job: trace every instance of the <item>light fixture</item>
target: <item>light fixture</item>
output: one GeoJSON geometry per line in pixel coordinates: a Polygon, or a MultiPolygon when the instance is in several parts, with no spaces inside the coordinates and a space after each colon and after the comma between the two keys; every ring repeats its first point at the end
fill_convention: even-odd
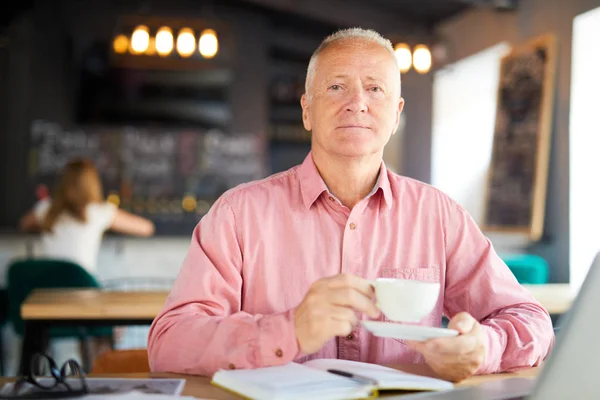
{"type": "Polygon", "coordinates": [[[149,43],[149,39],[150,39],[148,27],[144,25],[139,25],[134,31],[131,38],[131,51],[135,54],[139,54],[143,53],[147,50],[149,43]]]}
{"type": "Polygon", "coordinates": [[[215,31],[211,29],[205,29],[201,34],[198,45],[199,51],[204,58],[211,59],[217,54],[219,47],[218,39],[215,31]]]}
{"type": "Polygon", "coordinates": [[[129,45],[129,41],[128,37],[122,34],[121,34],[117,36],[116,36],[113,41],[113,50],[118,54],[123,54],[127,52],[129,45]]]}
{"type": "Polygon", "coordinates": [[[152,26],[142,24],[135,26],[131,35],[119,34],[114,37],[112,45],[114,53],[123,54],[128,52],[134,55],[156,56],[165,57],[171,56],[173,52],[177,52],[179,57],[184,58],[195,57],[202,57],[205,59],[212,59],[219,53],[220,49],[219,38],[216,31],[208,28],[196,31],[194,27],[172,27],[165,25],[152,26]],[[199,55],[195,55],[196,47],[198,48],[199,55]],[[194,32],[200,32],[199,36],[194,32]],[[150,34],[155,32],[155,36],[150,34]]]}
{"type": "Polygon", "coordinates": [[[409,71],[411,67],[412,61],[412,56],[410,48],[407,43],[398,43],[395,47],[395,53],[399,68],[401,73],[405,73],[409,71]]]}
{"type": "Polygon", "coordinates": [[[196,40],[194,36],[194,32],[189,28],[182,28],[178,34],[176,45],[177,50],[181,57],[189,57],[194,53],[196,45],[196,40]]]}
{"type": "Polygon", "coordinates": [[[172,52],[173,48],[173,34],[171,29],[166,26],[162,26],[164,27],[159,28],[156,35],[155,40],[155,44],[157,53],[161,56],[168,56],[172,52]]]}
{"type": "Polygon", "coordinates": [[[416,46],[413,53],[413,65],[416,71],[422,74],[429,72],[432,64],[432,60],[430,51],[427,46],[421,44],[416,46]]]}

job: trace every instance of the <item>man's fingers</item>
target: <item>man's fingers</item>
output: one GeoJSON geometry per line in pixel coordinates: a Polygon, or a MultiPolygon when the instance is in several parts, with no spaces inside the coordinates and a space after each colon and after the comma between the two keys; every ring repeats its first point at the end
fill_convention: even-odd
{"type": "Polygon", "coordinates": [[[448,380],[459,381],[475,373],[480,365],[484,362],[486,351],[484,343],[483,333],[481,325],[469,313],[461,313],[452,318],[448,326],[461,332],[458,336],[437,338],[422,342],[404,341],[408,346],[422,354],[425,361],[437,374],[448,380]]]}
{"type": "Polygon", "coordinates": [[[334,289],[330,292],[329,299],[333,305],[349,307],[366,314],[372,318],[377,318],[380,316],[380,312],[371,298],[366,296],[362,293],[352,288],[341,287],[343,288],[334,289]]]}
{"type": "Polygon", "coordinates": [[[362,278],[355,275],[349,274],[341,274],[337,275],[330,279],[328,283],[330,288],[334,289],[347,288],[351,288],[361,293],[365,296],[369,298],[374,297],[374,289],[368,280],[362,278]]]}
{"type": "Polygon", "coordinates": [[[335,320],[342,321],[350,322],[353,327],[358,323],[358,318],[355,311],[349,307],[339,306],[333,305],[331,312],[331,318],[335,320]]]}
{"type": "Polygon", "coordinates": [[[353,326],[349,321],[344,321],[335,319],[331,319],[329,323],[330,324],[331,334],[334,336],[346,336],[351,333],[354,327],[353,326]]]}
{"type": "Polygon", "coordinates": [[[471,332],[475,325],[478,323],[476,319],[472,317],[469,313],[465,312],[461,312],[457,314],[449,321],[448,328],[457,330],[459,333],[463,334],[471,332]]]}

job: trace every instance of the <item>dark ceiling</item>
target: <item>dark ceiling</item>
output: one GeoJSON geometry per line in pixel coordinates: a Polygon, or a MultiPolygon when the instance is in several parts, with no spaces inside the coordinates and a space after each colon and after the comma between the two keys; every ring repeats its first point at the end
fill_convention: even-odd
{"type": "Polygon", "coordinates": [[[380,10],[397,16],[400,18],[415,21],[426,26],[431,27],[442,21],[452,17],[465,10],[471,7],[470,3],[459,0],[368,0],[372,5],[380,10]]]}
{"type": "Polygon", "coordinates": [[[232,2],[249,7],[254,7],[280,20],[281,25],[299,23],[307,25],[318,23],[335,28],[357,26],[376,29],[380,31],[399,34],[417,35],[430,34],[435,25],[451,18],[471,8],[488,8],[498,10],[511,10],[517,8],[518,0],[219,0],[219,4],[232,2]]]}
{"type": "MultiPolygon", "coordinates": [[[[360,26],[379,30],[382,34],[413,35],[422,36],[430,34],[435,25],[473,7],[490,7],[498,9],[511,9],[516,7],[518,0],[195,0],[190,2],[195,6],[206,3],[216,7],[237,7],[254,10],[267,16],[276,25],[303,28],[314,33],[321,31],[325,34],[341,27],[360,26]]],[[[5,28],[16,16],[32,7],[36,0],[17,0],[5,2],[4,10],[0,15],[0,28],[5,28]]],[[[104,3],[110,7],[114,5],[118,9],[125,4],[147,8],[160,3],[165,3],[165,0],[108,0],[104,3]]],[[[83,0],[42,0],[52,2],[63,7],[71,1],[79,3],[83,0]]],[[[172,0],[167,3],[182,3],[182,1],[172,0]]]]}
{"type": "Polygon", "coordinates": [[[305,29],[313,31],[320,25],[329,33],[333,30],[343,27],[358,26],[376,29],[384,33],[393,31],[398,34],[412,34],[421,35],[429,33],[436,24],[472,7],[471,0],[226,0],[219,3],[234,3],[246,7],[251,7],[269,16],[275,24],[283,26],[291,26],[304,25],[305,29]]]}

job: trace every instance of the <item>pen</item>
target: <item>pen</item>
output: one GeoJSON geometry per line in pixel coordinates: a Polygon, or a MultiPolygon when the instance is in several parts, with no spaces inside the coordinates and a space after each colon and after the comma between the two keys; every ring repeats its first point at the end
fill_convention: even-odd
{"type": "Polygon", "coordinates": [[[359,375],[335,369],[328,369],[327,371],[333,374],[334,374],[349,378],[359,383],[367,385],[377,385],[378,381],[369,377],[359,375]]]}

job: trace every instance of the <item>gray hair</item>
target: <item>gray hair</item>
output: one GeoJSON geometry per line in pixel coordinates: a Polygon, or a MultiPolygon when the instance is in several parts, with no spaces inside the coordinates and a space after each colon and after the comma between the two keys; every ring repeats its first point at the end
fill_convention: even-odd
{"type": "Polygon", "coordinates": [[[319,55],[328,47],[334,43],[346,40],[356,39],[373,43],[380,46],[386,50],[391,54],[395,64],[397,65],[397,61],[391,41],[385,38],[380,34],[374,30],[355,27],[355,28],[342,29],[332,34],[325,38],[314,52],[311,57],[308,65],[305,83],[305,91],[310,98],[309,88],[313,80],[319,55]]]}

